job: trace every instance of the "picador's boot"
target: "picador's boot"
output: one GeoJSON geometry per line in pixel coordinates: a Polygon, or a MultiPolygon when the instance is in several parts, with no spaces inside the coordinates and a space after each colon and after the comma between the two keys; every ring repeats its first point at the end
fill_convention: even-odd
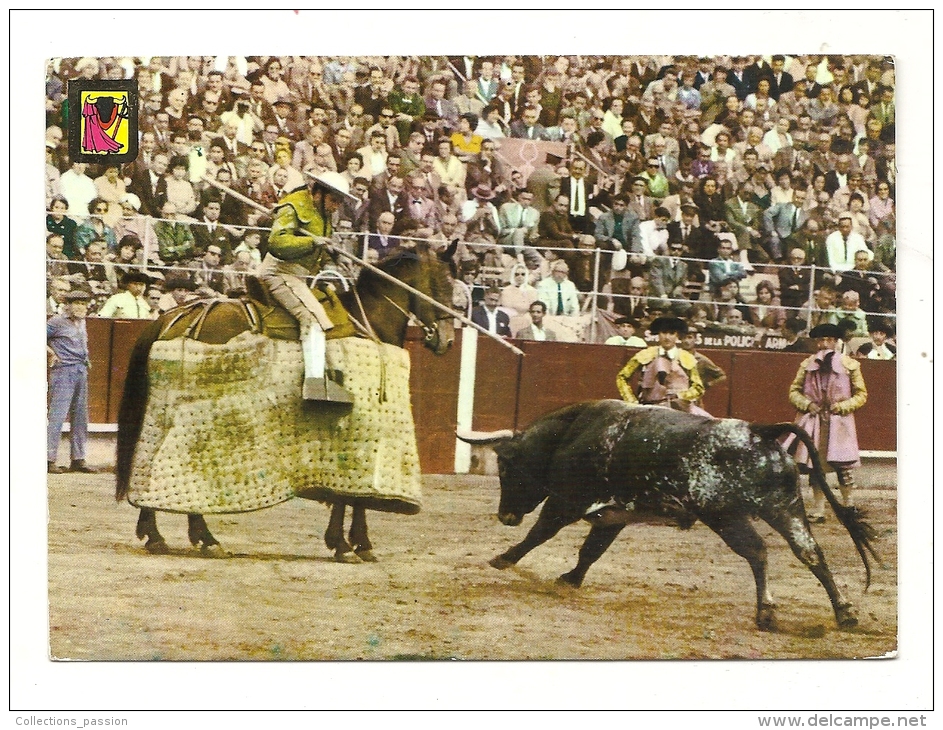
{"type": "Polygon", "coordinates": [[[335,382],[327,378],[325,373],[326,361],[326,339],[323,331],[316,325],[308,328],[307,332],[303,332],[301,341],[303,353],[305,374],[302,397],[306,400],[338,404],[351,409],[353,401],[349,392],[335,382]]]}

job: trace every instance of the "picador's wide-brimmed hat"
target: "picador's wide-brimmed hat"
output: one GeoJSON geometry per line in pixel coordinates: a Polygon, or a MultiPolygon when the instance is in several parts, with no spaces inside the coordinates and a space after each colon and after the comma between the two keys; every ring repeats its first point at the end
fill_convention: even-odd
{"type": "Polygon", "coordinates": [[[306,171],[306,175],[308,175],[311,186],[320,188],[326,192],[334,194],[343,199],[346,199],[352,202],[360,202],[356,197],[350,194],[350,186],[347,180],[339,173],[332,171],[327,171],[316,174],[306,171]]]}
{"type": "Polygon", "coordinates": [[[841,330],[837,325],[829,323],[824,323],[816,326],[809,333],[809,337],[814,339],[821,338],[831,338],[840,339],[842,334],[841,330]]]}
{"type": "Polygon", "coordinates": [[[681,336],[687,333],[688,328],[686,323],[683,319],[676,317],[659,317],[651,323],[649,330],[652,334],[669,333],[675,333],[681,336]]]}

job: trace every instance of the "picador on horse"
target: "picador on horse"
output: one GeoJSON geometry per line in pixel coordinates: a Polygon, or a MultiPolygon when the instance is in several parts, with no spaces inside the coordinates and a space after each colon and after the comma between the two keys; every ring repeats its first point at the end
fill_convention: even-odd
{"type": "Polygon", "coordinates": [[[375,559],[366,528],[365,509],[414,514],[421,508],[420,471],[409,397],[409,358],[403,346],[409,321],[418,322],[425,334],[423,345],[442,355],[452,343],[451,289],[445,264],[427,250],[402,251],[375,267],[363,266],[351,291],[338,293],[333,287],[309,288],[305,278],[328,272],[332,214],[348,193],[347,181],[330,171],[313,177],[309,188],[298,188],[275,206],[268,251],[247,298],[192,302],[165,313],[142,333],[131,355],[118,421],[117,496],[142,509],[136,532],[153,554],[170,551],[157,529],[155,510],[188,514],[190,542],[207,554],[223,553],[202,515],[242,512],[268,507],[300,495],[333,505],[325,542],[340,563],[375,559]],[[343,536],[345,506],[354,508],[348,543],[343,536]]]}
{"type": "Polygon", "coordinates": [[[341,198],[351,198],[346,181],[338,173],[326,172],[312,179],[310,189],[298,188],[279,201],[269,239],[268,252],[262,262],[258,278],[282,307],[293,315],[299,324],[305,370],[303,398],[309,400],[351,403],[350,394],[335,382],[325,377],[326,359],[326,332],[336,326],[308,285],[305,277],[318,274],[331,260],[330,254],[303,231],[319,237],[329,237],[331,233],[331,218],[341,198]]]}

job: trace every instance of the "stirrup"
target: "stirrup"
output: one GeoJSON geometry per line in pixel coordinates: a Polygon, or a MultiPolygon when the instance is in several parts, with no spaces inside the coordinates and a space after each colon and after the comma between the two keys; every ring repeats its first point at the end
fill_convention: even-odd
{"type": "Polygon", "coordinates": [[[349,409],[353,404],[353,398],[349,392],[331,380],[323,378],[305,378],[302,394],[304,400],[329,403],[341,405],[349,409]]]}

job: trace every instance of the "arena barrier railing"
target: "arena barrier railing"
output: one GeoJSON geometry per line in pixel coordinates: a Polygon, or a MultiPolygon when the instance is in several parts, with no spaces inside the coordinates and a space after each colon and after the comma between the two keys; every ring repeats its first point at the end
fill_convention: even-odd
{"type": "MultiPolygon", "coordinates": [[[[192,272],[200,270],[190,265],[156,263],[151,257],[156,254],[159,261],[159,246],[153,224],[160,222],[176,223],[190,227],[209,225],[203,222],[188,218],[168,219],[141,215],[121,217],[122,223],[116,227],[116,241],[121,239],[117,234],[134,233],[141,240],[143,264],[128,265],[124,268],[138,268],[145,273],[160,272],[161,276],[171,272],[192,272]]],[[[571,254],[592,255],[592,287],[580,295],[582,300],[581,313],[591,315],[590,343],[595,341],[599,298],[604,297],[610,301],[631,296],[602,290],[608,282],[602,282],[600,277],[604,256],[612,257],[613,251],[599,248],[551,247],[527,244],[547,259],[550,252],[556,258],[571,254]]],[[[809,327],[817,313],[840,311],[836,309],[824,310],[814,307],[816,283],[821,273],[836,274],[832,269],[811,264],[806,267],[810,271],[809,288],[803,307],[791,307],[778,304],[779,308],[803,317],[809,327]]],[[[674,307],[718,303],[711,297],[705,275],[696,299],[686,298],[656,297],[648,293],[641,295],[647,300],[657,299],[664,304],[674,307]]],[[[510,246],[478,240],[459,239],[469,250],[481,254],[489,250],[500,251],[514,258],[514,264],[523,261],[523,257],[510,246]]],[[[352,252],[356,251],[367,259],[369,232],[336,231],[338,239],[352,252]]],[[[774,284],[778,289],[778,269],[791,268],[784,264],[768,264],[745,265],[750,280],[760,275],[757,271],[771,269],[777,274],[774,284]]],[[[423,238],[411,236],[393,236],[408,245],[429,243],[441,247],[449,244],[441,238],[423,238]]],[[[247,231],[270,232],[270,228],[257,226],[217,224],[241,237],[247,231]]],[[[628,252],[630,256],[644,256],[645,262],[641,265],[646,271],[651,260],[667,256],[628,252]]],[[[705,269],[711,260],[689,257],[674,257],[689,263],[694,263],[705,269]]],[[[878,316],[896,320],[896,312],[879,312],[864,310],[866,317],[878,316]]],[[[878,279],[882,277],[896,277],[896,271],[872,271],[868,274],[878,279]]],[[[47,259],[47,265],[76,263],[67,259],[47,259]]],[[[238,272],[222,269],[222,273],[252,274],[252,271],[238,272]]],[[[106,267],[117,265],[114,260],[102,262],[106,267]]],[[[751,306],[755,302],[735,302],[732,304],[751,306]]],[[[354,274],[355,270],[347,269],[347,273],[354,274]]]]}

